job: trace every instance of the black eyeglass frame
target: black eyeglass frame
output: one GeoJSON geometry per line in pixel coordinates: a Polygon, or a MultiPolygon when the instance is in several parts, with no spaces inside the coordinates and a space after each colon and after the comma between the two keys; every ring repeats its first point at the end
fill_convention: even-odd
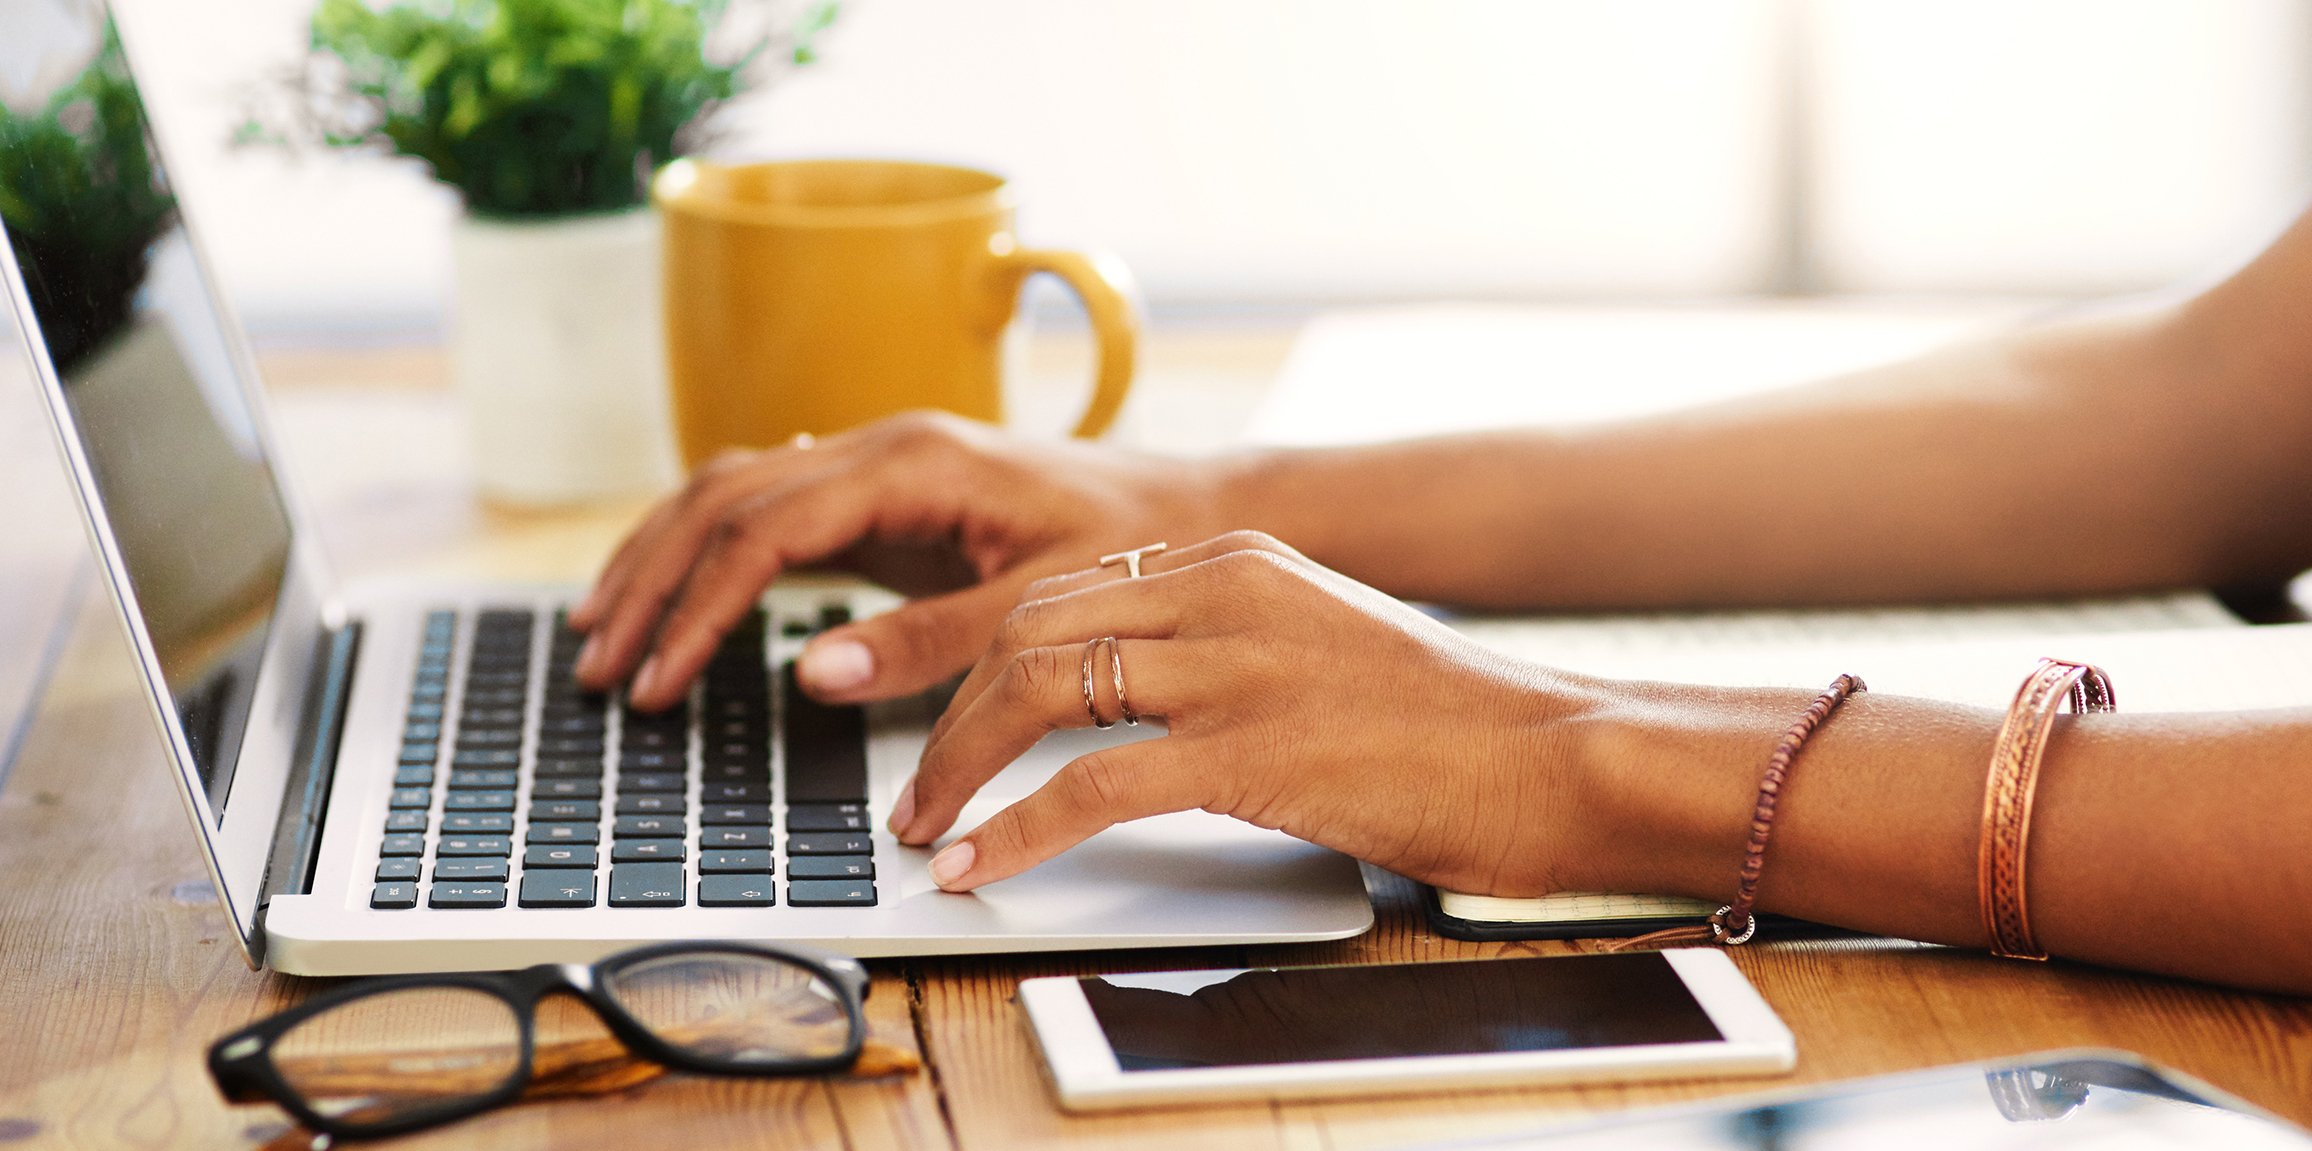
{"type": "Polygon", "coordinates": [[[723,941],[662,943],[621,951],[590,965],[546,964],[505,972],[463,972],[372,977],[342,986],[229,1034],[210,1045],[206,1064],[219,1090],[228,1100],[271,1099],[313,1131],[341,1138],[368,1139],[404,1133],[464,1118],[513,1101],[533,1078],[536,1003],[549,993],[568,992],[584,1001],[631,1054],[671,1068],[707,1074],[738,1076],[808,1075],[842,1070],[855,1063],[867,1034],[863,1006],[871,985],[866,968],[850,957],[805,948],[723,941]],[[413,988],[463,988],[487,993],[507,1004],[518,1022],[521,1041],[518,1066],[503,1085],[484,1095],[434,1104],[395,1118],[372,1123],[350,1123],[317,1113],[271,1061],[273,1043],[305,1020],[358,999],[413,988]],[[849,1038],[840,1055],[773,1062],[713,1059],[676,1049],[638,1022],[602,988],[608,977],[636,964],[670,955],[744,954],[775,959],[806,970],[837,990],[849,1024],[849,1038]]]}

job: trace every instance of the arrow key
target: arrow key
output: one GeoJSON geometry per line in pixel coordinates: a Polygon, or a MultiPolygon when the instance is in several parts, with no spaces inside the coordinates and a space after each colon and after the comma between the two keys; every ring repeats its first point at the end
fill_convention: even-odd
{"type": "Polygon", "coordinates": [[[581,908],[594,906],[596,899],[596,876],[593,872],[563,869],[525,870],[521,882],[519,904],[526,908],[581,908]]]}
{"type": "Polygon", "coordinates": [[[771,906],[775,903],[774,885],[769,875],[718,874],[701,876],[698,889],[698,903],[702,906],[725,906],[752,907],[771,906]]]}

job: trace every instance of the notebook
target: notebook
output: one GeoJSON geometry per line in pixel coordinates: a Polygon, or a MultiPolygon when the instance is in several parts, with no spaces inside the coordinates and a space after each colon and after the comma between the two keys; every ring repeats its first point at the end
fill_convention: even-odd
{"type": "MultiPolygon", "coordinates": [[[[1597,617],[1553,620],[1464,617],[1448,621],[1465,635],[1505,653],[1574,671],[1615,678],[1818,690],[1844,671],[1861,675],[1873,692],[1913,695],[2003,709],[2023,677],[2042,655],[2089,660],[2112,672],[2128,710],[2211,710],[2312,704],[2312,625],[2247,626],[2204,591],[2165,595],[2069,603],[1597,617]]],[[[1510,898],[1431,890],[1426,901],[1432,926],[1447,936],[1472,940],[1625,936],[1702,920],[1722,902],[1637,893],[1562,893],[1540,898],[1510,898]]]]}
{"type": "MultiPolygon", "coordinates": [[[[802,942],[862,956],[1322,940],[1361,933],[1373,918],[1357,866],[1345,856],[1217,815],[1188,811],[1115,827],[1025,874],[965,896],[938,891],[925,867],[934,849],[899,845],[880,824],[917,760],[940,700],[924,696],[870,708],[820,706],[795,689],[790,664],[812,633],[892,602],[857,584],[793,581],[770,589],[681,707],[645,714],[575,684],[570,669],[582,641],[562,615],[579,588],[425,581],[335,585],[274,461],[264,402],[240,335],[215,291],[137,108],[135,80],[103,7],[0,6],[0,62],[39,89],[10,104],[23,119],[3,140],[0,283],[85,517],[93,552],[136,656],[150,710],[225,910],[250,961],[308,975],[499,968],[587,960],[640,942],[701,938],[802,942]]],[[[1152,727],[1054,735],[997,776],[962,813],[960,832],[1032,790],[1073,758],[1117,740],[1161,734],[1152,727]]]]}

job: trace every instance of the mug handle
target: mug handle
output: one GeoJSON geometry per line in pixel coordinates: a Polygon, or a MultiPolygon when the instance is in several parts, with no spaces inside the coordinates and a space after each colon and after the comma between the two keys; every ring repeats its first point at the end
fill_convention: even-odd
{"type": "Polygon", "coordinates": [[[1135,282],[1123,261],[1110,254],[1049,250],[1015,249],[996,257],[1014,292],[1030,273],[1047,272],[1060,277],[1080,299],[1091,321],[1099,346],[1099,362],[1092,399],[1071,435],[1077,438],[1096,438],[1107,431],[1119,413],[1136,370],[1138,326],[1135,282]]]}

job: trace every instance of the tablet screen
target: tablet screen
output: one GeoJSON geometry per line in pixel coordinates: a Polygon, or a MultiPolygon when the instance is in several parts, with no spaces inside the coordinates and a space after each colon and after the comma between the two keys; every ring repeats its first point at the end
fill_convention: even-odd
{"type": "Polygon", "coordinates": [[[1206,1067],[1722,1041],[1723,1036],[1665,958],[1655,953],[1403,965],[1176,972],[1104,976],[1081,980],[1084,995],[1124,1072],[1206,1067]]]}

